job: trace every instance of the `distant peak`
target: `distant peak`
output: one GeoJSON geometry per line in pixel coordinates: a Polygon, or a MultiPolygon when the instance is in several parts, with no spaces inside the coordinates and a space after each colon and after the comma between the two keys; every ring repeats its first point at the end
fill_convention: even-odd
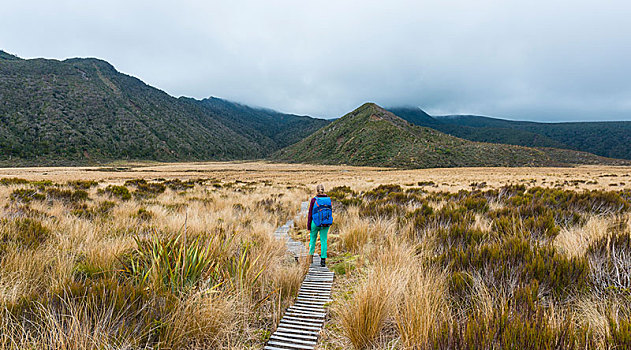
{"type": "Polygon", "coordinates": [[[371,102],[366,102],[358,108],[356,109],[361,110],[367,110],[367,109],[383,111],[384,109],[375,103],[371,102]]]}
{"type": "Polygon", "coordinates": [[[23,60],[19,57],[8,53],[6,51],[0,50],[0,59],[7,60],[23,60]]]}
{"type": "Polygon", "coordinates": [[[400,126],[407,122],[385,109],[380,106],[376,104],[371,102],[367,102],[362,105],[346,115],[339,120],[357,119],[358,118],[362,119],[366,121],[386,121],[400,126]]]}

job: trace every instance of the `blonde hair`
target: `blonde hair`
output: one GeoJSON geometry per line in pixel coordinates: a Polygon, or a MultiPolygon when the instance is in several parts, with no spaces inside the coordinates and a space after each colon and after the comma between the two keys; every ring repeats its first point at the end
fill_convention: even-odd
{"type": "Polygon", "coordinates": [[[316,190],[318,194],[324,194],[325,192],[325,190],[323,184],[319,184],[316,186],[316,190]]]}

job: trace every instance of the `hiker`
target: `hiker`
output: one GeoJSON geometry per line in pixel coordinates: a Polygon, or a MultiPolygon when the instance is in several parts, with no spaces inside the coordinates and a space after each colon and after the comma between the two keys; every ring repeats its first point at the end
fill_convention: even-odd
{"type": "Polygon", "coordinates": [[[331,199],[325,194],[325,190],[323,184],[317,184],[316,189],[317,195],[311,199],[308,214],[308,219],[307,228],[310,232],[309,257],[309,263],[313,264],[313,257],[316,241],[318,233],[320,235],[321,249],[321,260],[320,265],[324,268],[327,255],[327,236],[329,228],[332,223],[332,212],[331,199]]]}

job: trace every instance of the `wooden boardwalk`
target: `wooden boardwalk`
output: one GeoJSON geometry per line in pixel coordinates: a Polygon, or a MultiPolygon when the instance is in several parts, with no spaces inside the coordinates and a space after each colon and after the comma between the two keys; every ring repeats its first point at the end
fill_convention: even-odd
{"type": "MultiPolygon", "coordinates": [[[[282,350],[293,349],[310,350],[315,348],[318,338],[323,327],[326,315],[326,304],[331,301],[331,288],[335,274],[326,267],[320,267],[320,257],[315,255],[314,260],[301,286],[295,303],[286,310],[276,330],[270,337],[264,349],[269,350],[282,350]]],[[[288,234],[289,230],[293,225],[293,221],[290,221],[276,230],[275,235],[278,239],[287,239],[287,249],[298,259],[306,257],[307,251],[303,244],[290,238],[288,234]]],[[[308,202],[303,202],[300,215],[306,215],[308,202]]]]}

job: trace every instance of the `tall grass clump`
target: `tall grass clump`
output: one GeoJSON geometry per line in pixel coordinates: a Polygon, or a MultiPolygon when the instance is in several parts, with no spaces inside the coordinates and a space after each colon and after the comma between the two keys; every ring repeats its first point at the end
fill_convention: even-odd
{"type": "Polygon", "coordinates": [[[593,190],[584,191],[511,185],[495,189],[476,185],[471,191],[433,192],[402,188],[396,185],[382,185],[363,193],[344,191],[343,199],[362,198],[358,211],[348,207],[340,216],[340,235],[331,246],[341,256],[353,252],[356,271],[351,275],[340,276],[342,287],[335,293],[341,301],[334,303],[333,319],[340,325],[339,332],[327,331],[329,342],[340,348],[460,349],[550,349],[600,349],[627,348],[630,338],[631,310],[628,306],[631,295],[631,238],[629,196],[624,192],[593,190]],[[401,258],[406,246],[412,249],[401,258]],[[363,232],[372,232],[367,239],[363,232]]]}
{"type": "Polygon", "coordinates": [[[380,337],[383,329],[395,329],[395,323],[392,317],[398,301],[407,284],[410,275],[408,268],[414,265],[413,249],[405,245],[392,245],[383,251],[374,253],[374,263],[364,276],[359,277],[359,282],[348,297],[342,302],[334,307],[334,312],[339,320],[342,331],[355,349],[365,349],[378,344],[382,341],[380,337]]]}
{"type": "Polygon", "coordinates": [[[396,307],[395,322],[403,344],[405,348],[412,349],[429,348],[432,343],[432,339],[437,337],[442,329],[447,328],[452,319],[448,301],[449,292],[447,287],[446,274],[430,268],[425,268],[418,266],[411,266],[407,280],[396,307]]]}
{"type": "Polygon", "coordinates": [[[348,208],[348,215],[336,225],[339,233],[339,241],[343,250],[353,253],[359,253],[363,248],[367,244],[371,241],[373,227],[371,227],[371,221],[368,219],[359,217],[357,207],[348,208]]]}
{"type": "Polygon", "coordinates": [[[278,322],[283,310],[293,301],[305,272],[304,267],[287,258],[284,243],[275,240],[272,234],[279,222],[284,222],[294,214],[305,194],[302,188],[291,189],[271,183],[236,182],[230,186],[224,186],[221,180],[133,179],[123,185],[96,181],[70,181],[63,184],[7,181],[8,187],[0,191],[0,278],[0,349],[227,349],[260,347],[266,340],[265,334],[278,322]]]}
{"type": "Polygon", "coordinates": [[[345,301],[337,311],[341,327],[345,336],[348,338],[355,349],[364,349],[374,344],[382,329],[390,312],[392,305],[392,300],[393,288],[390,274],[386,275],[381,271],[383,273],[375,272],[370,273],[355,289],[349,300],[345,301]]]}
{"type": "Polygon", "coordinates": [[[212,278],[218,283],[219,279],[216,275],[216,262],[212,261],[210,250],[212,242],[204,243],[199,237],[187,243],[180,233],[172,237],[162,236],[155,230],[148,239],[141,239],[135,236],[137,247],[123,262],[124,272],[141,284],[148,284],[158,290],[167,289],[174,293],[187,290],[197,285],[204,276],[212,278]]]}

